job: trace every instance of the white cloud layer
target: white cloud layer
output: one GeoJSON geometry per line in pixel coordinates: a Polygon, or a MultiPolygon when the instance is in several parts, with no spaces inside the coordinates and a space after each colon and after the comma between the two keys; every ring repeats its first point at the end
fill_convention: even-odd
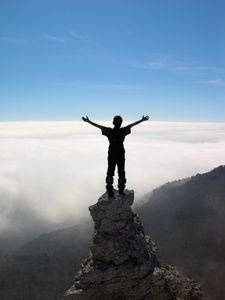
{"type": "MultiPolygon", "coordinates": [[[[83,122],[1,122],[0,128],[0,235],[10,231],[25,232],[35,227],[46,228],[52,224],[57,224],[73,218],[74,223],[78,223],[89,215],[88,206],[94,203],[105,190],[105,174],[106,170],[108,141],[99,130],[83,122]]],[[[186,177],[206,171],[225,163],[225,123],[185,123],[153,122],[149,121],[133,128],[132,133],[125,141],[126,155],[127,188],[135,190],[136,201],[154,188],[166,182],[186,177]]],[[[112,125],[106,122],[99,122],[108,126],[112,125]]]]}

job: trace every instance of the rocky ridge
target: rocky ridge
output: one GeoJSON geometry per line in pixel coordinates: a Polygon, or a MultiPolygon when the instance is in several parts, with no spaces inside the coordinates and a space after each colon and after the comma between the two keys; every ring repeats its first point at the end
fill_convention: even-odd
{"type": "Polygon", "coordinates": [[[107,193],[101,197],[96,204],[89,207],[90,212],[95,224],[95,229],[93,240],[89,257],[81,264],[80,269],[75,276],[73,285],[66,293],[63,299],[66,300],[132,300],[202,300],[203,296],[199,286],[193,281],[180,275],[174,267],[168,266],[162,266],[157,257],[155,244],[149,237],[145,235],[143,226],[138,216],[134,214],[131,208],[134,200],[134,192],[126,190],[126,195],[122,196],[116,193],[114,198],[108,198],[107,193]]]}

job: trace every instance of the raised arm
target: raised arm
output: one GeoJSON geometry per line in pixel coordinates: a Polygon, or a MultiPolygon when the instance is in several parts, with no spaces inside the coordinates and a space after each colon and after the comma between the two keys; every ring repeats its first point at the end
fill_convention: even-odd
{"type": "Polygon", "coordinates": [[[130,128],[136,125],[137,125],[142,122],[145,121],[149,120],[149,116],[145,116],[143,115],[141,119],[135,122],[128,125],[127,127],[131,127],[130,128]]]}
{"type": "Polygon", "coordinates": [[[93,122],[86,116],[86,117],[87,118],[83,117],[82,118],[83,121],[88,123],[100,129],[101,129],[104,127],[98,124],[93,122]]]}

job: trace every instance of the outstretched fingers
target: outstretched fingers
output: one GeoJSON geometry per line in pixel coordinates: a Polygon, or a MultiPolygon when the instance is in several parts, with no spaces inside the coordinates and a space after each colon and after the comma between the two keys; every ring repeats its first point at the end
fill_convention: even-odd
{"type": "Polygon", "coordinates": [[[87,118],[83,117],[82,116],[82,120],[86,122],[90,121],[89,120],[88,116],[85,117],[87,118]]]}
{"type": "Polygon", "coordinates": [[[146,121],[149,120],[149,116],[148,115],[144,116],[143,114],[142,119],[142,120],[146,121]]]}

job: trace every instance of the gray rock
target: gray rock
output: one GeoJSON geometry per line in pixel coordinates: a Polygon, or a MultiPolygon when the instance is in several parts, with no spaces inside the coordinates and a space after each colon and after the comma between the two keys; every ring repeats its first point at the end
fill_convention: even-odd
{"type": "Polygon", "coordinates": [[[162,267],[157,257],[157,250],[153,241],[147,236],[145,236],[144,229],[138,216],[132,212],[131,206],[134,200],[134,192],[126,190],[126,195],[115,194],[115,197],[109,199],[106,193],[100,198],[96,204],[89,207],[90,212],[95,224],[95,230],[93,238],[93,244],[91,247],[90,256],[81,264],[79,272],[75,276],[73,286],[65,293],[64,300],[152,300],[200,300],[204,298],[198,285],[191,280],[180,275],[175,268],[170,266],[162,267]]]}

